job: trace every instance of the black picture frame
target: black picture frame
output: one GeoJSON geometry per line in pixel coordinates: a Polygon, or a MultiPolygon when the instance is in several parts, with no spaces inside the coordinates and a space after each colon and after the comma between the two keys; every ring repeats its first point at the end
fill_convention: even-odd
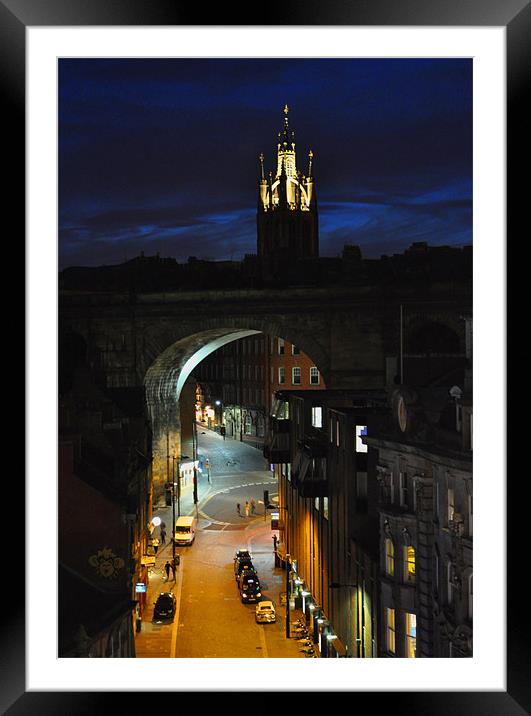
{"type": "MultiPolygon", "coordinates": [[[[370,2],[335,0],[298,2],[290,0],[257,8],[253,16],[246,17],[235,7],[220,4],[201,7],[164,0],[90,0],[0,0],[0,74],[6,106],[3,113],[4,138],[14,154],[10,164],[6,203],[12,218],[13,234],[20,234],[25,223],[25,31],[28,26],[240,25],[472,26],[502,26],[506,28],[507,48],[507,187],[508,194],[507,255],[508,264],[507,329],[516,325],[518,308],[527,304],[527,281],[520,281],[515,267],[527,264],[525,250],[529,244],[527,226],[523,213],[529,205],[529,183],[530,151],[529,133],[525,118],[526,80],[530,75],[531,3],[525,0],[462,0],[458,3],[429,0],[374,0],[370,2]]],[[[520,486],[507,485],[507,561],[508,573],[507,614],[507,692],[356,692],[355,703],[359,709],[359,698],[370,698],[371,705],[397,713],[443,715],[520,716],[531,712],[527,601],[525,588],[521,583],[523,551],[517,525],[525,524],[525,501],[520,498],[520,486]]],[[[0,690],[0,708],[3,714],[93,714],[105,704],[115,709],[122,694],[114,692],[27,692],[25,680],[25,624],[24,601],[20,599],[4,601],[4,614],[9,618],[2,632],[2,672],[0,690]]],[[[525,421],[508,421],[507,456],[526,440],[525,421]]],[[[529,356],[524,343],[514,339],[514,354],[521,367],[529,356]]],[[[507,377],[507,386],[515,396],[516,378],[507,377]]],[[[24,485],[16,484],[16,496],[19,503],[24,485]]],[[[140,707],[142,692],[134,695],[136,707],[140,707]]],[[[7,584],[4,593],[11,596],[12,585],[7,584]]],[[[17,594],[21,593],[20,576],[17,576],[17,594]]],[[[518,470],[511,471],[507,470],[518,482],[518,470]]],[[[18,554],[24,554],[19,542],[18,554]]],[[[161,708],[158,702],[149,708],[161,708]]],[[[500,569],[498,578],[505,578],[500,569]]]]}

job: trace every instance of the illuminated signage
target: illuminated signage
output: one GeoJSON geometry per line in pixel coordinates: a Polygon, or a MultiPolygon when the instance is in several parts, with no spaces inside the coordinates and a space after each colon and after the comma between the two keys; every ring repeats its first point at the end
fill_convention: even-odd
{"type": "Polygon", "coordinates": [[[368,446],[362,443],[361,436],[367,436],[367,426],[356,426],[356,452],[364,453],[368,452],[368,446]]]}

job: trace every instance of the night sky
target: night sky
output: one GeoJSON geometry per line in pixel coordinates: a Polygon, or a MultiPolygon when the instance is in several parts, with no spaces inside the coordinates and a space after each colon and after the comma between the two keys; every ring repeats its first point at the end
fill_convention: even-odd
{"type": "Polygon", "coordinates": [[[143,253],[186,261],[188,257],[241,260],[245,253],[256,253],[256,215],[260,152],[264,153],[266,171],[276,171],[276,141],[283,124],[283,107],[289,105],[290,128],[295,131],[298,170],[307,174],[308,152],[312,148],[319,214],[321,256],[339,256],[345,243],[359,244],[365,258],[401,252],[415,241],[426,241],[431,245],[463,245],[472,243],[472,61],[464,59],[124,59],[59,60],[59,268],[120,263],[143,253]]]}

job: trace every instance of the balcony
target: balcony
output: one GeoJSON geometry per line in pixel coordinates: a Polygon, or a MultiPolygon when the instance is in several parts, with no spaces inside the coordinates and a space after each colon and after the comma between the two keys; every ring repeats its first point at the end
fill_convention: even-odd
{"type": "Polygon", "coordinates": [[[289,432],[275,432],[270,436],[269,440],[265,443],[263,451],[264,456],[271,464],[290,463],[290,437],[289,432]]]}
{"type": "Polygon", "coordinates": [[[302,497],[308,497],[312,498],[328,496],[328,491],[326,451],[319,445],[304,445],[296,454],[291,470],[293,483],[302,497]]]}

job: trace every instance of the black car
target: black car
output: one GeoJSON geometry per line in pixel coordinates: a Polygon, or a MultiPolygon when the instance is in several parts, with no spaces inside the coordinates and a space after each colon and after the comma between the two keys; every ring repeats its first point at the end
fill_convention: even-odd
{"type": "Polygon", "coordinates": [[[252,579],[258,581],[258,575],[256,570],[253,566],[249,567],[245,564],[242,566],[244,567],[238,576],[237,579],[238,588],[241,589],[243,584],[246,584],[249,579],[252,579]]]}
{"type": "Polygon", "coordinates": [[[243,574],[240,579],[240,583],[239,584],[241,600],[244,603],[251,603],[260,601],[262,596],[260,582],[258,576],[254,570],[252,572],[243,574]]]}
{"type": "Polygon", "coordinates": [[[256,571],[251,560],[241,560],[239,561],[235,561],[234,569],[236,582],[238,582],[242,573],[245,571],[251,571],[255,572],[256,571]]]}
{"type": "Polygon", "coordinates": [[[253,557],[252,556],[248,549],[245,549],[241,548],[236,551],[234,559],[247,558],[251,559],[253,557]]]}
{"type": "Polygon", "coordinates": [[[176,600],[174,594],[171,592],[163,592],[159,594],[154,607],[153,620],[172,620],[175,614],[176,600]]]}
{"type": "Polygon", "coordinates": [[[252,556],[248,549],[238,549],[236,552],[234,559],[234,563],[235,565],[240,561],[250,561],[252,560],[252,556]]]}

